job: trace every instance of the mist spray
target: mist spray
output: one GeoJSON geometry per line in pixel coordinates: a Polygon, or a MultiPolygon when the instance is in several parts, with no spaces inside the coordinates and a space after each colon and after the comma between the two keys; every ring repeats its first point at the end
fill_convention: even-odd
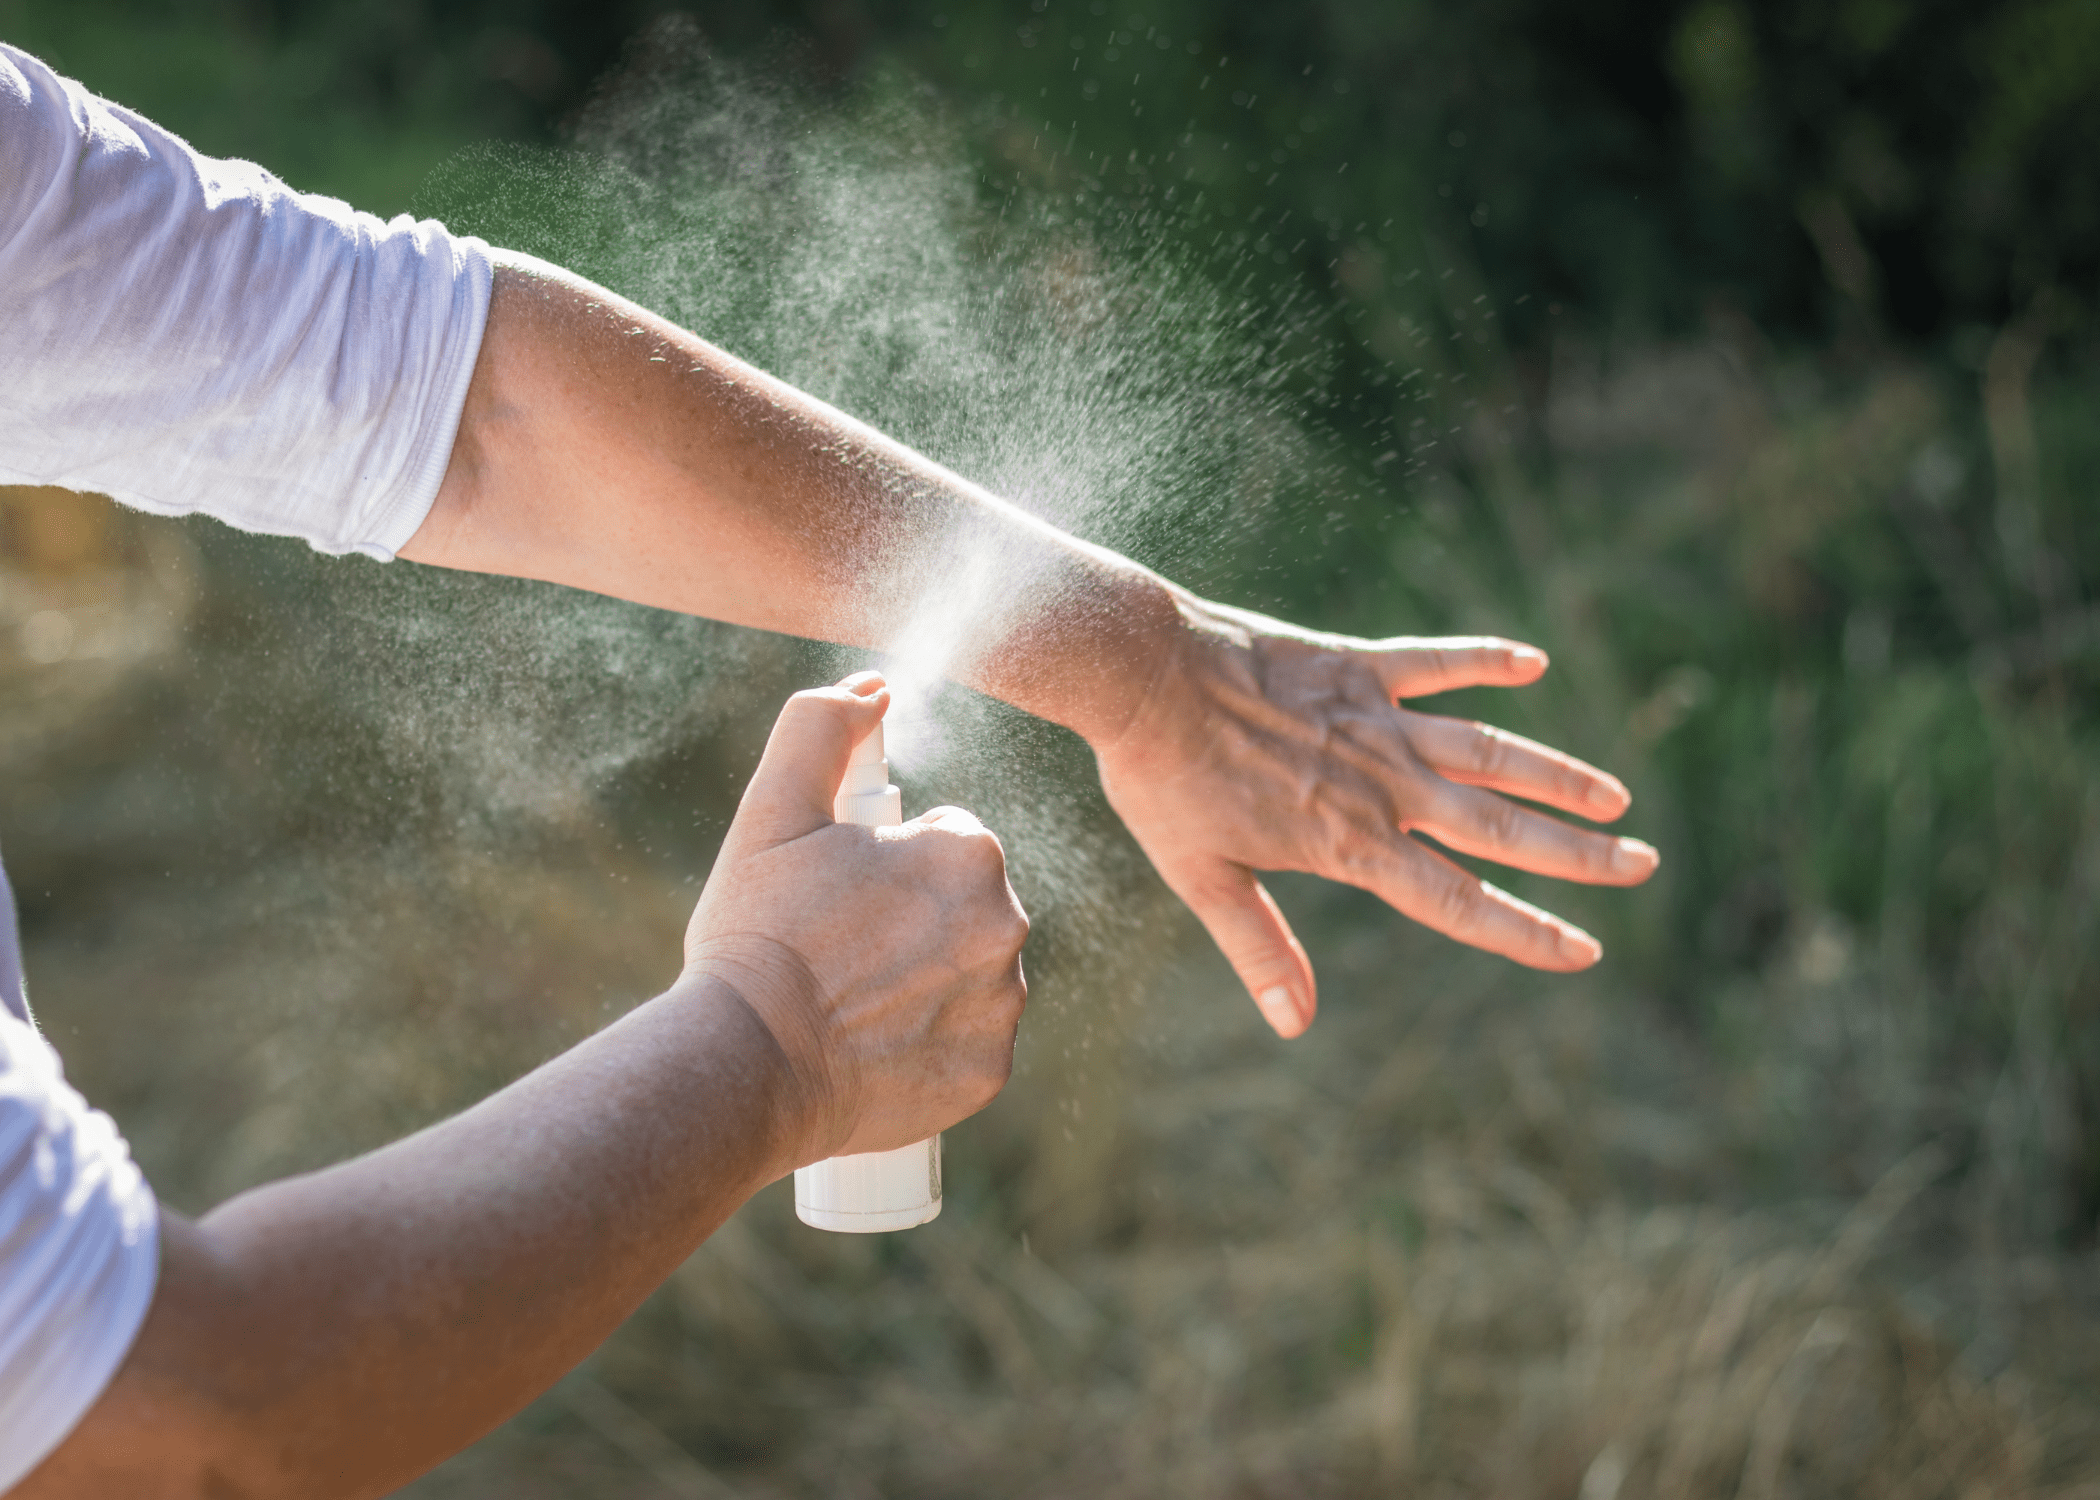
{"type": "MultiPolygon", "coordinates": [[[[796,1210],[799,1218],[811,1226],[835,1232],[870,1233],[904,1229],[930,1221],[940,1213],[942,1197],[940,1135],[896,1150],[833,1157],[795,1171],[796,1210]]],[[[879,721],[867,737],[855,746],[834,804],[835,821],[870,827],[890,827],[902,824],[901,791],[890,783],[883,727],[879,721]]]]}

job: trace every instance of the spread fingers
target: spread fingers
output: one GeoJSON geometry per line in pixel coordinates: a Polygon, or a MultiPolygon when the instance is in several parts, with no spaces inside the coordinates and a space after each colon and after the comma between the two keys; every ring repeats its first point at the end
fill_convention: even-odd
{"type": "Polygon", "coordinates": [[[1453,850],[1534,873],[1591,884],[1630,885],[1645,881],[1659,865],[1659,854],[1646,842],[1576,828],[1481,789],[1450,785],[1430,813],[1412,826],[1453,850]]]}

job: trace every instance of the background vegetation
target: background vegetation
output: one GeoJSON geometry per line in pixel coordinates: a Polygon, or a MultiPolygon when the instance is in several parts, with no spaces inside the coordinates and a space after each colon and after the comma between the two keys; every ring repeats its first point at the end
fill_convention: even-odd
{"type": "MultiPolygon", "coordinates": [[[[1326,982],[1314,1035],[1278,1048],[1112,828],[1070,742],[1001,720],[1032,766],[1025,794],[1086,826],[1089,897],[1017,848],[1017,880],[1041,914],[1022,1076],[995,1108],[951,1137],[951,1204],[935,1228],[875,1245],[803,1233],[775,1188],[714,1239],[585,1372],[414,1492],[422,1495],[2063,1495],[2100,1490],[2094,1399],[2100,1139],[2095,923],[2100,854],[2094,285],[2100,226],[2100,11],[2085,3],[1195,5],[1114,1],[706,7],[681,22],[642,5],[0,3],[0,35],[193,138],[384,213],[415,207],[652,294],[631,247],[682,244],[695,168],[647,148],[674,116],[625,106],[704,92],[727,57],[785,135],[808,122],[967,165],[955,214],[997,285],[1009,217],[1250,317],[1263,383],[1246,421],[1293,424],[1301,466],[1248,469],[1215,542],[1140,524],[1118,539],[1220,596],[1340,630],[1500,630],[1553,651],[1549,686],[1461,703],[1626,775],[1665,874],[1638,894],[1531,891],[1604,935],[1609,961],[1576,981],[1521,973],[1408,929],[1358,894],[1282,881],[1326,982]],[[492,188],[575,159],[488,152],[490,140],[615,156],[651,214],[492,188]]],[[[34,995],[78,1082],[120,1120],[169,1202],[195,1210],[244,1185],[386,1139],[485,1092],[665,980],[686,906],[779,696],[833,664],[816,649],[519,588],[377,570],[47,492],[0,492],[0,830],[22,899],[34,995]]],[[[735,272],[702,328],[774,361],[760,269],[735,272]]]]}

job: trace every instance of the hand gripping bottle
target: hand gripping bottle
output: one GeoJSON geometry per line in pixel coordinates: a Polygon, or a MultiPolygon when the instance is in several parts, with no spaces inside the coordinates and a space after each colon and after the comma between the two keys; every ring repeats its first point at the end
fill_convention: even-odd
{"type": "MultiPolygon", "coordinates": [[[[795,1171],[796,1212],[803,1222],[820,1229],[854,1234],[900,1230],[933,1220],[941,1210],[941,1139],[939,1135],[897,1150],[833,1157],[795,1171]]],[[[890,784],[882,725],[878,722],[869,735],[855,746],[834,804],[835,821],[871,827],[899,826],[902,821],[900,789],[890,784]]]]}

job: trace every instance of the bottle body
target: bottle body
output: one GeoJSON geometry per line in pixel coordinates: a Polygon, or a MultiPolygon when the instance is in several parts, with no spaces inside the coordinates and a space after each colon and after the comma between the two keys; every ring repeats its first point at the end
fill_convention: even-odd
{"type": "Polygon", "coordinates": [[[937,1136],[896,1150],[833,1157],[795,1171],[796,1211],[802,1222],[832,1232],[871,1233],[905,1229],[934,1219],[941,1211],[941,1138],[937,1136]]]}
{"type": "MultiPolygon", "coordinates": [[[[939,1214],[942,1201],[940,1136],[890,1151],[844,1155],[815,1163],[795,1170],[796,1213],[805,1224],[832,1232],[873,1233],[904,1229],[930,1221],[939,1214]]],[[[834,805],[835,821],[877,827],[901,825],[901,793],[889,782],[880,724],[855,748],[834,805]]]]}

